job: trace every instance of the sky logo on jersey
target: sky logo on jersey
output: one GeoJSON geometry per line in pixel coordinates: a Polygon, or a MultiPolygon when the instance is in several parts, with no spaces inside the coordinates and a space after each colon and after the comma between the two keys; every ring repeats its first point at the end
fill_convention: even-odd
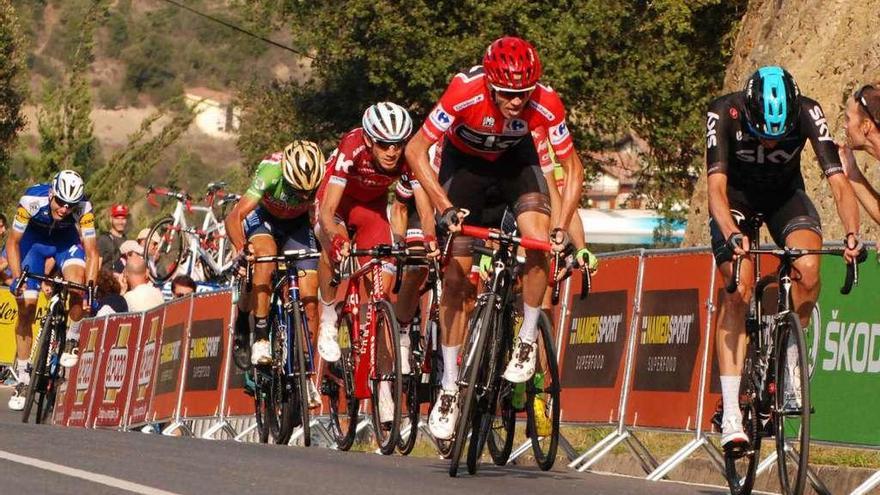
{"type": "Polygon", "coordinates": [[[443,131],[447,130],[452,123],[452,118],[445,110],[439,103],[431,113],[429,117],[430,120],[433,125],[440,130],[443,131]]]}
{"type": "Polygon", "coordinates": [[[820,106],[818,104],[808,111],[813,120],[814,124],[818,130],[818,141],[833,141],[827,123],[827,121],[820,106]]]}
{"type": "Polygon", "coordinates": [[[562,123],[552,127],[550,133],[550,139],[553,145],[557,145],[561,143],[569,136],[569,132],[566,123],[562,121],[562,123]]]}
{"type": "Polygon", "coordinates": [[[719,115],[713,112],[708,112],[707,119],[707,148],[712,148],[717,146],[717,132],[716,127],[719,119],[719,115]]]}

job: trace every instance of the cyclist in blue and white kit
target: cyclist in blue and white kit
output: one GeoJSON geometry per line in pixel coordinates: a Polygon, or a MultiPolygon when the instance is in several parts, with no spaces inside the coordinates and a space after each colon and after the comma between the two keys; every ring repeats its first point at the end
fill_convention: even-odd
{"type": "MultiPolygon", "coordinates": [[[[84,196],[84,181],[76,171],[64,170],[55,175],[51,183],[39,184],[29,187],[21,198],[7,245],[8,262],[13,276],[16,280],[21,276],[23,267],[27,267],[30,273],[44,274],[47,259],[52,258],[66,280],[83,284],[86,280],[95,281],[100,257],[98,251],[92,206],[84,196]]],[[[31,330],[39,291],[39,282],[32,280],[27,280],[22,298],[18,299],[19,318],[16,331],[17,357],[16,367],[19,381],[9,402],[9,409],[22,410],[25,404],[26,388],[29,383],[28,361],[32,344],[31,330]]],[[[77,351],[78,325],[72,325],[68,332],[68,340],[61,358],[62,367],[73,367],[78,359],[77,351]]],[[[83,317],[82,295],[73,290],[70,294],[69,316],[72,321],[79,322],[83,317]]]]}

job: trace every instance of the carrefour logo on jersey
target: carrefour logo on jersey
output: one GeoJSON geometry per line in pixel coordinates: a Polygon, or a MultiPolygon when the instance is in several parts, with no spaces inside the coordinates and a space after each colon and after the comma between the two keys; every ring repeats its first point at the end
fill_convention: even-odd
{"type": "Polygon", "coordinates": [[[504,134],[523,135],[528,133],[528,125],[525,120],[516,118],[514,119],[510,119],[505,121],[504,130],[504,134]]]}
{"type": "Polygon", "coordinates": [[[563,122],[555,126],[551,127],[550,136],[550,140],[554,145],[558,145],[568,137],[569,133],[566,123],[563,122]]]}
{"type": "Polygon", "coordinates": [[[445,131],[450,126],[452,122],[452,118],[439,103],[431,113],[429,117],[430,121],[439,129],[445,131]]]}

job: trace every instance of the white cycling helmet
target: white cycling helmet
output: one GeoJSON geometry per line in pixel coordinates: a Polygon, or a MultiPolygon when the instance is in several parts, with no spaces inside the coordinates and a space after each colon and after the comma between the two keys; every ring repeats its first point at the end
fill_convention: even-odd
{"type": "Polygon", "coordinates": [[[318,187],[324,175],[325,169],[325,157],[316,143],[308,141],[294,141],[285,148],[282,168],[284,178],[291,187],[300,191],[313,191],[318,187]]]}
{"type": "Polygon", "coordinates": [[[76,171],[70,170],[62,170],[55,175],[51,186],[53,194],[62,202],[72,204],[77,204],[84,198],[84,182],[82,178],[76,171]]]}
{"type": "Polygon", "coordinates": [[[367,135],[374,141],[389,143],[398,143],[407,139],[412,132],[413,124],[410,116],[406,109],[392,102],[381,102],[368,107],[363,115],[362,126],[367,135]]]}

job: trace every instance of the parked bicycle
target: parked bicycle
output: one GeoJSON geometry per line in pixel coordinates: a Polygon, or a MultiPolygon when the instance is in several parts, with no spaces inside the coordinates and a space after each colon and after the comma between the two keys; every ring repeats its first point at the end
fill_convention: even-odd
{"type": "Polygon", "coordinates": [[[297,426],[303,428],[303,445],[310,446],[309,381],[314,378],[313,354],[308,323],[300,296],[298,263],[306,260],[320,258],[320,252],[308,250],[289,250],[277,255],[256,257],[248,266],[245,284],[249,285],[253,265],[260,263],[276,263],[268,322],[269,339],[272,351],[272,364],[265,366],[250,366],[247,362],[243,368],[249,369],[254,386],[255,414],[260,441],[265,444],[271,439],[273,443],[286,444],[297,426]]]}
{"type": "Polygon", "coordinates": [[[358,425],[361,400],[370,399],[372,425],[379,449],[385,455],[391,455],[398,446],[401,415],[402,382],[399,325],[391,304],[387,298],[382,281],[382,260],[408,256],[410,249],[379,245],[372,249],[353,249],[349,258],[342,263],[342,270],[335,275],[334,283],[338,285],[343,274],[350,273],[339,328],[341,358],[331,368],[322,388],[329,397],[331,427],[339,450],[349,450],[353,445],[358,425]],[[392,418],[381,418],[380,397],[383,393],[393,408],[392,418]],[[367,302],[362,308],[360,295],[364,280],[368,275],[371,281],[367,302]],[[358,268],[355,261],[359,257],[370,257],[370,261],[358,268]]]}
{"type": "MultiPolygon", "coordinates": [[[[519,237],[480,227],[462,225],[461,235],[494,241],[496,248],[473,246],[475,252],[491,257],[491,272],[482,292],[478,295],[475,308],[470,321],[458,378],[460,415],[453,441],[449,474],[455,478],[466,441],[468,445],[467,466],[469,474],[475,474],[487,442],[494,462],[503,466],[507,461],[512,445],[516,416],[513,400],[513,385],[502,378],[503,368],[511,357],[514,334],[515,308],[514,287],[521,274],[522,260],[516,255],[519,247],[550,252],[550,242],[519,237]]],[[[541,379],[527,381],[526,389],[527,434],[530,438],[537,463],[542,470],[549,470],[555,461],[558,444],[560,413],[560,381],[552,325],[545,313],[539,321],[537,366],[536,373],[541,379]],[[542,419],[550,422],[546,432],[538,424],[542,419]],[[546,415],[543,419],[536,416],[536,410],[546,415]]],[[[554,293],[558,297],[558,285],[571,271],[573,263],[569,261],[561,270],[560,256],[555,256],[552,270],[554,293]]],[[[590,281],[589,272],[584,270],[582,294],[588,293],[590,281]]]]}
{"type": "MultiPolygon", "coordinates": [[[[756,282],[746,322],[748,341],[741,382],[740,401],[745,432],[751,445],[748,450],[728,449],[725,453],[725,467],[729,487],[732,495],[747,495],[752,492],[760,459],[762,438],[775,437],[776,463],[782,493],[788,495],[802,495],[808,474],[811,408],[808,359],[804,333],[792,301],[792,270],[794,261],[800,257],[812,255],[843,255],[844,248],[818,249],[759,249],[755,238],[751,244],[750,255],[754,256],[756,282]],[[770,255],[779,259],[778,274],[760,277],[760,255],[770,255]],[[766,314],[762,303],[764,292],[772,285],[777,285],[778,301],[775,313],[766,314]],[[791,356],[789,348],[790,344],[797,355],[791,356]]],[[[842,294],[848,294],[858,281],[857,264],[848,264],[842,294]]],[[[734,276],[726,289],[728,293],[736,292],[740,279],[739,274],[742,258],[738,258],[734,266],[734,276]]],[[[753,232],[760,228],[761,220],[756,218],[753,232]]],[[[720,425],[720,416],[712,420],[720,425]]]]}
{"type": "Polygon", "coordinates": [[[65,370],[60,364],[60,359],[66,339],[67,323],[67,303],[69,290],[79,290],[87,294],[86,302],[90,306],[94,298],[94,287],[65,280],[60,277],[49,277],[29,272],[27,265],[12,290],[16,294],[28,278],[52,285],[53,294],[48,303],[47,311],[42,321],[35,343],[31,350],[30,361],[32,367],[25,405],[22,414],[22,422],[29,422],[32,411],[35,405],[34,422],[38,424],[43,423],[51,416],[55,403],[58,383],[64,379],[65,370]]]}
{"type": "Polygon", "coordinates": [[[209,183],[204,205],[193,205],[191,196],[186,191],[178,191],[150,186],[147,197],[151,204],[158,205],[154,196],[162,196],[173,198],[176,202],[175,208],[172,214],[157,221],[150,230],[145,249],[145,255],[151,279],[157,283],[163,283],[176,274],[185,274],[202,281],[220,281],[231,265],[235,254],[226,234],[224,222],[218,220],[214,213],[214,205],[224,208],[238,200],[239,195],[224,193],[225,182],[209,183]],[[186,215],[193,212],[205,213],[200,229],[189,224],[186,215]]]}

